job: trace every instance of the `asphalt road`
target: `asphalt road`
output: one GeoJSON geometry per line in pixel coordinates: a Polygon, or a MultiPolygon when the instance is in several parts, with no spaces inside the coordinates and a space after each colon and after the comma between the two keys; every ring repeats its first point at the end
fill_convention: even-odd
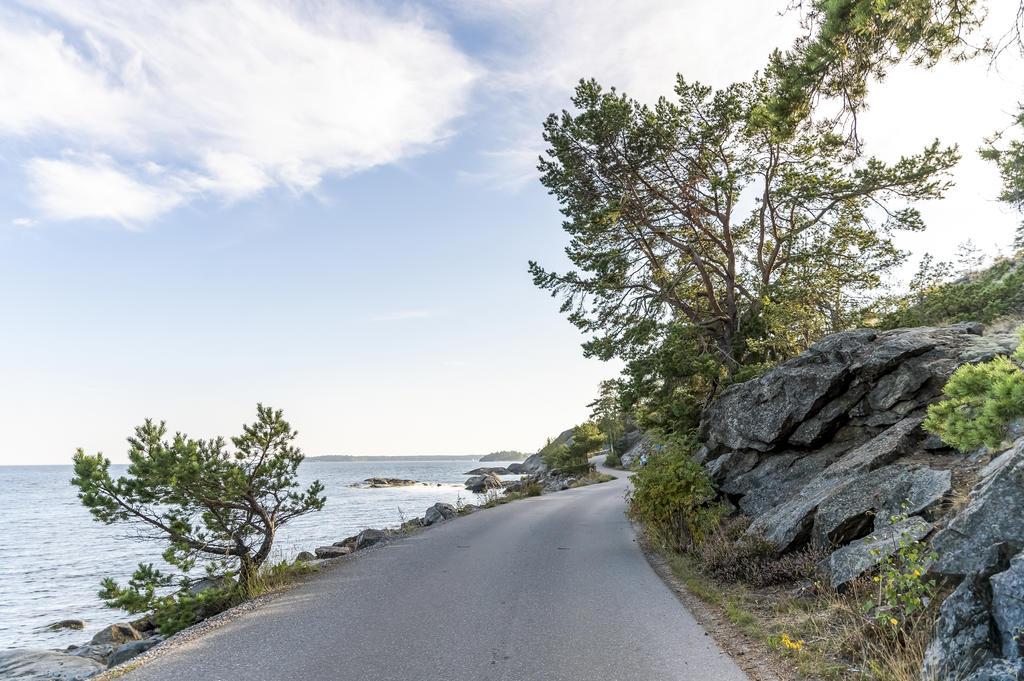
{"type": "Polygon", "coordinates": [[[615,481],[514,502],[446,522],[357,554],[298,587],[196,639],[177,645],[123,677],[131,681],[266,681],[331,679],[361,681],[747,681],[747,677],[701,628],[645,561],[624,513],[625,475],[615,481]]]}

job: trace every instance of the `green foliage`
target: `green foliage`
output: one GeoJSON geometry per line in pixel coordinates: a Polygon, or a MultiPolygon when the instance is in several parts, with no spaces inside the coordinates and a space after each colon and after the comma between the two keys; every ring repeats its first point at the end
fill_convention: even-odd
{"type": "Polygon", "coordinates": [[[174,583],[174,577],[162,573],[151,564],[144,564],[140,563],[130,579],[127,588],[120,587],[113,579],[106,578],[101,581],[102,588],[98,595],[108,607],[122,609],[129,613],[135,614],[152,611],[163,599],[159,593],[174,583]]]}
{"type": "Polygon", "coordinates": [[[629,413],[623,407],[623,402],[621,394],[622,382],[618,380],[607,380],[601,382],[599,395],[595,400],[587,405],[592,409],[591,418],[596,424],[600,431],[606,436],[609,447],[609,453],[606,462],[609,466],[619,466],[619,452],[617,452],[618,441],[626,431],[627,426],[632,425],[632,419],[629,413]]]}
{"type": "Polygon", "coordinates": [[[964,452],[984,446],[996,449],[1006,440],[1008,423],[1024,416],[1024,372],[1020,366],[1024,361],[1024,344],[1021,344],[1011,358],[1000,356],[989,362],[959,367],[950,378],[942,391],[947,399],[929,407],[927,417],[923,425],[926,430],[941,437],[944,442],[964,452]]]}
{"type": "Polygon", "coordinates": [[[616,356],[629,360],[645,357],[679,322],[692,327],[685,332],[702,336],[703,356],[710,356],[730,377],[740,364],[754,364],[790,354],[828,332],[848,326],[860,308],[859,298],[880,285],[882,276],[904,258],[889,237],[893,231],[922,229],[920,214],[906,203],[941,196],[947,185],[945,174],[957,160],[956,150],[933,145],[890,166],[871,158],[852,168],[850,151],[842,140],[832,135],[806,134],[780,139],[765,121],[769,80],[762,78],[717,90],[679,78],[674,100],[662,99],[652,109],[592,81],[579,83],[573,101],[577,111],[548,117],[543,133],[550,146],[541,164],[542,182],[561,203],[565,230],[571,238],[567,253],[576,270],[558,274],[531,262],[535,284],[562,299],[562,310],[577,327],[593,336],[583,345],[586,354],[606,359],[616,356]],[[876,206],[886,206],[886,223],[875,222],[876,206]]]}
{"type": "MultiPolygon", "coordinates": [[[[155,533],[168,544],[162,558],[185,573],[202,557],[238,571],[243,590],[248,590],[250,582],[269,555],[276,530],[291,519],[324,508],[323,485],[317,480],[303,492],[297,491],[296,473],[303,456],[291,443],[297,435],[279,411],[257,405],[257,422],[243,426],[243,434],[232,439],[235,449],[229,452],[223,439],[197,440],[180,433],[167,440],[165,424],[147,420],[130,439],[128,475],[113,480],[109,471],[110,461],[101,455],[86,455],[80,448],[74,457],[74,485],[79,488],[79,497],[96,519],[108,524],[123,523],[155,533]]],[[[135,607],[152,598],[164,578],[158,571],[141,567],[125,591],[105,581],[104,588],[119,605],[135,607]]]]}
{"type": "MultiPolygon", "coordinates": [[[[1024,142],[1017,140],[1011,140],[1007,147],[1001,149],[996,146],[1003,132],[986,141],[986,147],[980,151],[982,158],[991,161],[998,167],[1003,185],[999,199],[1014,206],[1019,211],[1024,212],[1024,142]]],[[[1024,252],[1024,222],[1015,234],[1014,249],[1019,253],[1024,252]]],[[[1014,126],[1018,134],[1024,131],[1024,107],[1021,107],[1014,122],[1014,126]]]]}
{"type": "Polygon", "coordinates": [[[602,448],[606,437],[595,422],[587,422],[573,428],[570,445],[563,442],[550,442],[540,451],[548,467],[561,469],[562,473],[566,475],[583,475],[590,470],[589,456],[602,448]]]}
{"type": "Polygon", "coordinates": [[[659,450],[651,456],[645,468],[640,469],[632,476],[632,487],[627,496],[630,517],[646,524],[648,531],[658,538],[679,547],[701,543],[707,532],[717,524],[722,514],[721,506],[715,501],[714,488],[704,468],[691,458],[692,443],[677,440],[661,445],[659,450]]]}
{"type": "MultiPolygon", "coordinates": [[[[893,635],[897,635],[905,625],[907,620],[934,598],[936,591],[936,580],[926,578],[929,565],[937,559],[938,553],[929,552],[925,543],[913,539],[912,535],[903,532],[899,540],[899,549],[880,564],[879,573],[873,579],[878,585],[877,596],[864,604],[864,610],[873,612],[876,622],[893,635]]],[[[894,526],[908,517],[904,513],[890,517],[894,526]]],[[[872,555],[880,557],[881,551],[874,548],[872,555]]]]}
{"type": "Polygon", "coordinates": [[[945,263],[936,263],[927,257],[912,282],[910,294],[890,301],[888,310],[877,325],[886,329],[913,326],[933,326],[965,321],[991,322],[1002,316],[1024,313],[1024,261],[1019,259],[999,261],[984,271],[954,282],[942,282],[949,276],[950,266],[945,263]]]}
{"type": "Polygon", "coordinates": [[[777,85],[768,106],[774,128],[784,135],[792,134],[805,122],[818,98],[836,99],[842,103],[842,111],[829,125],[836,125],[851,117],[851,135],[856,135],[855,116],[864,107],[870,79],[882,80],[889,69],[904,61],[931,67],[944,56],[960,59],[972,56],[980,51],[968,45],[965,38],[980,25],[985,14],[978,0],[799,0],[794,4],[804,11],[803,21],[806,32],[789,51],[772,55],[770,70],[776,77],[777,85]]]}

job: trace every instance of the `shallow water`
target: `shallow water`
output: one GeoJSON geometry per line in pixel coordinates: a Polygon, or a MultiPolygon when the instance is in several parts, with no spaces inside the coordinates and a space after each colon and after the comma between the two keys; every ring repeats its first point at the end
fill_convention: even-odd
{"type": "MultiPolygon", "coordinates": [[[[114,622],[133,618],[121,612],[106,608],[96,595],[101,578],[109,576],[124,584],[140,561],[166,567],[159,556],[166,545],[127,536],[125,528],[96,522],[75,495],[77,490],[71,486],[72,466],[0,466],[0,648],[61,648],[87,641],[97,631],[114,622]],[[86,630],[50,632],[44,626],[66,617],[82,619],[87,623],[86,630]]],[[[479,503],[479,497],[462,489],[466,471],[481,465],[504,466],[503,462],[448,461],[340,462],[304,462],[299,468],[299,482],[304,489],[315,478],[324,482],[327,502],[323,511],[294,519],[278,530],[272,559],[293,558],[298,552],[338,541],[368,527],[392,527],[421,514],[434,502],[479,503]],[[374,476],[405,478],[444,486],[422,486],[376,489],[357,489],[346,486],[374,476]]],[[[126,466],[111,466],[112,475],[121,475],[126,466]]]]}

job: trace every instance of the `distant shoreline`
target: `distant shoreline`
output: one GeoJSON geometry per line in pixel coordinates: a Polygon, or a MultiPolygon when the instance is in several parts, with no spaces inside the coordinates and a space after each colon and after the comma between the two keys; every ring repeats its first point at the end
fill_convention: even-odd
{"type": "Polygon", "coordinates": [[[387,455],[324,455],[320,456],[305,456],[303,461],[326,462],[365,462],[398,461],[433,461],[456,460],[479,460],[482,455],[395,455],[391,456],[387,455]]]}
{"type": "Polygon", "coordinates": [[[304,461],[323,462],[365,462],[430,461],[448,461],[452,460],[469,461],[523,461],[527,455],[523,454],[521,458],[512,457],[499,459],[490,458],[494,455],[486,455],[332,455],[310,456],[304,457],[304,461]]]}

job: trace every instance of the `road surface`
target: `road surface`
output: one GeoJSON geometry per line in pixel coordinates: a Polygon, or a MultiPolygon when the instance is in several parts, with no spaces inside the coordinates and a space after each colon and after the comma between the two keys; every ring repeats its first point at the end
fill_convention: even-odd
{"type": "Polygon", "coordinates": [[[204,635],[171,648],[123,677],[129,681],[268,681],[328,679],[374,681],[748,681],[746,676],[704,631],[645,561],[624,513],[625,474],[615,481],[523,500],[458,518],[357,554],[298,587],[204,635]]]}

